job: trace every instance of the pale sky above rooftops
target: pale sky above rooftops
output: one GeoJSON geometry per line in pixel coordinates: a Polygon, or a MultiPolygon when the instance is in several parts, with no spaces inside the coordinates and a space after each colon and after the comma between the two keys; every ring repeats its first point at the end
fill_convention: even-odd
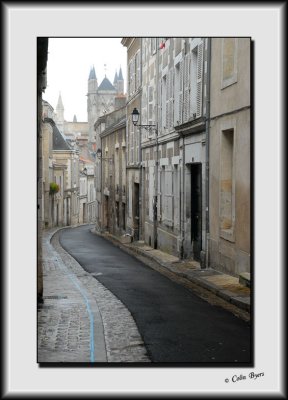
{"type": "Polygon", "coordinates": [[[87,101],[88,81],[90,70],[94,65],[96,75],[99,86],[106,75],[112,84],[113,84],[116,69],[118,74],[121,65],[124,81],[124,89],[126,93],[127,87],[127,48],[122,46],[120,37],[118,38],[49,38],[47,70],[47,87],[43,95],[43,99],[49,102],[56,112],[59,93],[60,91],[64,107],[64,117],[66,121],[72,121],[75,114],[78,122],[83,122],[87,121],[87,101]]]}

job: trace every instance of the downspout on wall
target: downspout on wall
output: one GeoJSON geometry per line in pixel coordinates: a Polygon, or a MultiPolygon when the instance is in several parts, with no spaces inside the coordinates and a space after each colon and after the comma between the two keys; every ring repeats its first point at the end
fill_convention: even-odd
{"type": "MultiPolygon", "coordinates": [[[[180,254],[180,258],[183,259],[184,257],[184,251],[185,229],[185,220],[184,216],[185,212],[185,161],[185,142],[183,132],[180,132],[180,136],[182,143],[182,182],[180,182],[180,231],[181,239],[180,254]],[[181,192],[182,189],[182,194],[181,192]]],[[[184,38],[184,58],[186,55],[186,42],[184,38]]],[[[184,101],[184,90],[182,90],[182,105],[184,101]]],[[[181,110],[182,115],[181,116],[181,121],[183,121],[183,107],[181,110]]],[[[184,86],[184,73],[182,77],[183,80],[182,85],[182,89],[184,86]]],[[[181,174],[180,176],[180,181],[181,179],[181,174]]],[[[184,59],[183,57],[183,61],[184,63],[184,59]]]]}
{"type": "Polygon", "coordinates": [[[158,194],[160,191],[158,187],[159,182],[158,181],[158,172],[159,174],[158,168],[159,170],[158,163],[159,165],[158,158],[158,145],[159,123],[158,119],[159,115],[158,113],[159,97],[159,43],[159,38],[156,38],[156,79],[156,113],[155,117],[156,121],[156,128],[155,132],[156,144],[156,149],[155,172],[155,184],[154,203],[155,209],[153,209],[154,217],[154,249],[157,249],[158,245],[158,206],[159,208],[158,199],[158,194]]]}
{"type": "MultiPolygon", "coordinates": [[[[143,175],[142,156],[142,130],[140,126],[139,131],[139,225],[138,230],[139,228],[138,236],[139,240],[142,240],[143,234],[142,236],[143,218],[143,211],[142,213],[143,202],[142,200],[144,196],[143,195],[143,184],[142,180],[143,175]]],[[[140,117],[142,114],[142,44],[143,46],[142,38],[140,38],[140,61],[139,59],[140,67],[140,77],[141,87],[140,106],[140,117]]],[[[140,123],[141,125],[141,120],[140,123]]]]}
{"type": "Polygon", "coordinates": [[[206,105],[206,172],[205,170],[206,176],[206,180],[205,178],[206,186],[205,192],[206,196],[206,251],[205,264],[205,268],[209,268],[209,242],[210,238],[209,203],[209,148],[210,126],[210,91],[211,69],[211,44],[212,38],[207,38],[207,82],[206,105]]]}

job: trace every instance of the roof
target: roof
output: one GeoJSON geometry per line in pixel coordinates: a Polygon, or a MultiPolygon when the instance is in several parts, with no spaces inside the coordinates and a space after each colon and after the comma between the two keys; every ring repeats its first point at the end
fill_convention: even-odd
{"type": "Polygon", "coordinates": [[[88,80],[97,79],[96,76],[95,70],[94,66],[93,66],[90,71],[89,78],[88,80]]]}
{"type": "Polygon", "coordinates": [[[79,157],[79,161],[90,164],[94,164],[94,161],[87,159],[81,156],[79,157]]]}
{"type": "Polygon", "coordinates": [[[123,80],[123,78],[121,66],[120,65],[119,75],[118,76],[118,80],[123,80]]]}
{"type": "Polygon", "coordinates": [[[106,76],[105,77],[98,88],[99,91],[103,90],[112,91],[116,92],[116,90],[114,86],[112,84],[108,79],[106,76]]]}
{"type": "Polygon", "coordinates": [[[57,127],[54,121],[50,118],[46,118],[45,117],[44,122],[48,123],[52,126],[53,132],[53,150],[72,150],[71,148],[57,127]]]}
{"type": "Polygon", "coordinates": [[[63,103],[62,100],[61,93],[59,93],[58,101],[56,109],[64,109],[63,103]]]}
{"type": "Polygon", "coordinates": [[[123,116],[114,123],[110,125],[102,132],[101,131],[100,137],[104,137],[116,131],[116,130],[124,128],[126,125],[126,116],[123,116]]]}
{"type": "Polygon", "coordinates": [[[118,75],[116,70],[115,75],[113,83],[116,84],[118,80],[118,75]]]}

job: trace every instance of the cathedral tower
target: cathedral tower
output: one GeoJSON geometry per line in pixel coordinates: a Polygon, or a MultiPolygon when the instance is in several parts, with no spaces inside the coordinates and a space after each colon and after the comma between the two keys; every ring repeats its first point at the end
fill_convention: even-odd
{"type": "Polygon", "coordinates": [[[116,70],[113,83],[114,86],[118,93],[118,77],[117,70],[116,70]]]}
{"type": "Polygon", "coordinates": [[[95,141],[94,136],[94,124],[96,120],[97,116],[97,94],[98,84],[97,80],[94,66],[93,66],[90,71],[88,82],[87,106],[88,122],[89,143],[95,141]]]}
{"type": "Polygon", "coordinates": [[[124,82],[121,66],[120,67],[120,68],[117,81],[117,90],[118,94],[124,94],[124,82]]]}
{"type": "Polygon", "coordinates": [[[56,112],[55,121],[59,130],[63,135],[64,131],[64,108],[61,95],[61,91],[59,94],[58,101],[56,108],[56,112]]]}

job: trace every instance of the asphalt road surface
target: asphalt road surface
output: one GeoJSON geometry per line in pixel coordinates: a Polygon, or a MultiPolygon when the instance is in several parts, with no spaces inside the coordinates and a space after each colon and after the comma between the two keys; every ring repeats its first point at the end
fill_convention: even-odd
{"type": "Polygon", "coordinates": [[[121,301],[129,310],[134,318],[144,342],[149,356],[152,362],[167,363],[211,363],[240,364],[244,363],[248,366],[251,361],[250,339],[251,331],[250,324],[239,319],[224,309],[211,305],[195,295],[189,290],[179,284],[175,283],[127,253],[115,246],[109,241],[90,232],[91,226],[85,226],[62,230],[60,234],[60,242],[63,248],[76,259],[85,270],[90,273],[99,273],[96,278],[121,301]]]}

